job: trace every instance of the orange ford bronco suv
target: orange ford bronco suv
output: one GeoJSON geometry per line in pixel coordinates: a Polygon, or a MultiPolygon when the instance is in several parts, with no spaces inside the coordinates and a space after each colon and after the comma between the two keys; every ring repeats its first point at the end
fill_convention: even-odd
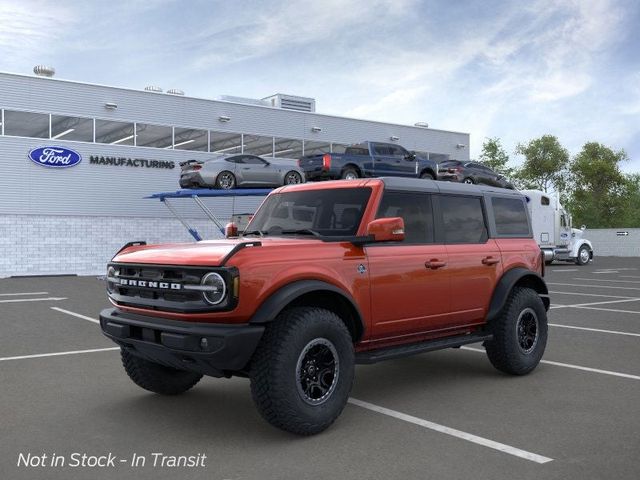
{"type": "Polygon", "coordinates": [[[524,196],[511,190],[417,179],[381,178],[327,182],[283,187],[273,191],[265,200],[241,237],[184,244],[148,245],[141,242],[126,245],[108,265],[107,290],[114,307],[100,312],[101,330],[121,347],[123,365],[130,378],[141,387],[160,394],[179,394],[191,388],[205,375],[216,377],[249,376],[253,398],[262,416],[274,426],[299,434],[314,434],[327,428],[339,415],[347,402],[357,363],[370,363],[483,341],[491,364],[505,373],[520,375],[533,371],[542,357],[547,339],[548,290],[543,279],[543,257],[533,237],[524,196]]]}

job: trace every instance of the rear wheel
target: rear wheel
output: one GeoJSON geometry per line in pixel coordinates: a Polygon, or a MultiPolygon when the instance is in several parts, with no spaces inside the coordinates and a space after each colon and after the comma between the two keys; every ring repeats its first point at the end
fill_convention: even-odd
{"type": "Polygon", "coordinates": [[[250,374],[252,396],[259,412],[269,423],[283,430],[302,435],[316,434],[328,428],[341,413],[347,401],[354,375],[354,351],[351,337],[345,325],[337,315],[325,309],[310,307],[297,307],[283,312],[268,326],[252,360],[250,374]]]}
{"type": "Polygon", "coordinates": [[[299,172],[294,171],[290,171],[285,175],[284,180],[284,184],[286,185],[297,184],[302,183],[302,177],[299,172]]]}
{"type": "Polygon", "coordinates": [[[529,288],[514,287],[500,316],[492,322],[493,339],[486,342],[485,346],[488,357],[494,367],[503,372],[515,375],[523,375],[532,371],[539,363],[546,347],[548,326],[545,308],[537,292],[529,288]]]}
{"type": "Polygon", "coordinates": [[[473,184],[475,183],[473,179],[471,177],[468,177],[464,178],[462,183],[469,184],[473,184]]]}
{"type": "Polygon", "coordinates": [[[121,354],[122,362],[126,372],[133,382],[139,386],[149,391],[160,394],[169,395],[174,395],[184,393],[195,385],[202,378],[201,374],[176,369],[155,363],[136,356],[121,348],[121,354]]]}
{"type": "Polygon", "coordinates": [[[576,258],[576,264],[581,265],[581,266],[586,264],[589,263],[591,256],[589,248],[585,245],[584,245],[579,248],[578,254],[576,258]]]}
{"type": "Polygon", "coordinates": [[[421,179],[429,179],[433,180],[435,179],[434,175],[429,172],[423,172],[420,176],[421,179]]]}
{"type": "Polygon", "coordinates": [[[347,167],[342,171],[341,176],[342,179],[350,180],[354,180],[359,178],[359,174],[358,174],[357,170],[351,167],[347,167]]]}
{"type": "Polygon", "coordinates": [[[216,187],[220,189],[233,189],[236,185],[236,181],[235,177],[230,171],[224,171],[217,175],[216,182],[216,187]]]}

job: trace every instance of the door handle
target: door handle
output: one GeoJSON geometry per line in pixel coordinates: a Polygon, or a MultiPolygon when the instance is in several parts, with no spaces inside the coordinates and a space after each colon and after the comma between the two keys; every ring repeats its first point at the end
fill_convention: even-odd
{"type": "Polygon", "coordinates": [[[432,259],[425,262],[425,267],[433,270],[444,267],[446,266],[446,262],[440,261],[437,259],[432,259]]]}
{"type": "Polygon", "coordinates": [[[491,256],[489,256],[482,259],[482,263],[489,266],[497,264],[501,261],[500,260],[491,256]]]}

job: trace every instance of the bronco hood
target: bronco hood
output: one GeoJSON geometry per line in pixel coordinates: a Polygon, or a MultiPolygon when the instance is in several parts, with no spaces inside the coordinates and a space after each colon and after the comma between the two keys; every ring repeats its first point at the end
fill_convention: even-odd
{"type": "Polygon", "coordinates": [[[234,240],[207,241],[194,243],[161,244],[132,246],[122,250],[113,258],[113,262],[120,262],[138,264],[174,265],[203,266],[218,266],[223,264],[234,249],[240,249],[249,246],[256,246],[261,243],[251,240],[234,240]]]}

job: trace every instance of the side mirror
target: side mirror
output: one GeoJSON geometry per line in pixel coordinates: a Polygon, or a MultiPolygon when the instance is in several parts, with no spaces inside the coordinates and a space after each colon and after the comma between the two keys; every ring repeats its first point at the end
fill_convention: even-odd
{"type": "Polygon", "coordinates": [[[238,228],[236,224],[232,222],[229,222],[225,227],[225,238],[239,237],[238,236],[238,228]]]}
{"type": "Polygon", "coordinates": [[[406,161],[407,160],[411,161],[415,160],[416,156],[415,153],[411,152],[407,154],[404,157],[406,161]]]}
{"type": "Polygon", "coordinates": [[[393,217],[389,218],[382,218],[371,221],[367,226],[366,235],[373,237],[375,242],[394,241],[402,241],[405,239],[404,220],[400,217],[393,217]]]}

